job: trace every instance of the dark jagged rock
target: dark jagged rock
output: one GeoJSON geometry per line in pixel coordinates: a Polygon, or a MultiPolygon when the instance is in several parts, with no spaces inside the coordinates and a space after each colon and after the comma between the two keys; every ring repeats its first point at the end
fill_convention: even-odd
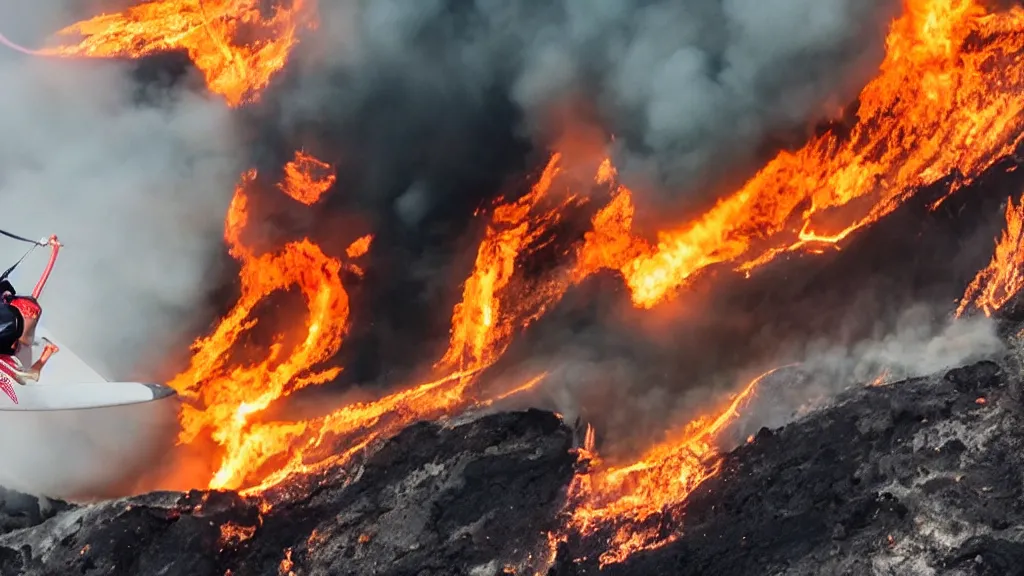
{"type": "Polygon", "coordinates": [[[74,507],[63,501],[39,498],[9,490],[0,487],[0,535],[20,529],[37,525],[59,513],[72,509],[74,507]]]}
{"type": "MultiPolygon", "coordinates": [[[[981,362],[932,377],[848,392],[826,408],[778,430],[761,429],[753,441],[725,455],[722,472],[702,485],[681,508],[666,518],[683,518],[683,525],[661,525],[679,538],[660,549],[636,554],[602,573],[614,575],[877,574],[993,575],[1024,574],[1024,412],[1018,375],[992,362],[981,362]]],[[[354,470],[333,469],[267,496],[274,506],[262,512],[260,502],[228,493],[158,493],[89,506],[66,507],[44,523],[0,536],[0,571],[3,575],[100,574],[232,575],[283,574],[495,575],[539,568],[574,466],[571,431],[549,412],[532,411],[491,415],[445,426],[423,423],[410,426],[354,470]]],[[[550,576],[597,573],[596,559],[603,550],[601,537],[572,537],[562,545],[550,576]]],[[[20,522],[35,523],[45,515],[36,504],[35,515],[20,522]]]]}
{"type": "Polygon", "coordinates": [[[158,493],[71,509],[39,525],[0,536],[0,572],[4,575],[97,574],[150,574],[200,576],[287,574],[484,574],[500,574],[505,563],[524,564],[544,546],[574,467],[571,432],[552,413],[533,411],[490,415],[449,427],[425,423],[413,425],[388,442],[350,476],[334,469],[296,499],[286,500],[261,513],[260,502],[224,492],[158,493]]]}
{"type": "MultiPolygon", "coordinates": [[[[852,392],[828,409],[776,431],[763,430],[753,441],[727,455],[722,473],[703,484],[685,504],[681,537],[660,549],[638,554],[602,573],[616,575],[682,574],[719,575],[764,574],[891,574],[896,575],[939,574],[1024,574],[1024,413],[1016,389],[1020,382],[992,362],[981,362],[943,375],[852,392]]],[[[596,556],[599,540],[571,541],[562,557],[596,556]]],[[[595,565],[560,561],[552,574],[597,573],[595,565]]]]}

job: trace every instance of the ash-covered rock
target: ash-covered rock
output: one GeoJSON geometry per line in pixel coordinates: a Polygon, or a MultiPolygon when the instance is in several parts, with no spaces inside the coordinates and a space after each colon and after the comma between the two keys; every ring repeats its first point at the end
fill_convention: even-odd
{"type": "Polygon", "coordinates": [[[387,443],[350,476],[339,470],[330,471],[299,497],[274,504],[268,511],[261,512],[260,501],[244,499],[230,492],[157,493],[68,510],[36,526],[0,536],[0,572],[4,575],[96,574],[111,575],[160,574],[170,576],[297,574],[419,574],[500,574],[506,565],[528,565],[532,555],[543,549],[573,470],[572,434],[553,413],[532,411],[491,415],[451,427],[422,423],[409,427],[387,443]]]}
{"type": "Polygon", "coordinates": [[[36,497],[0,487],[0,535],[6,534],[12,531],[37,525],[61,512],[73,509],[72,505],[62,501],[36,497]]]}
{"type": "MultiPolygon", "coordinates": [[[[680,534],[678,540],[658,550],[637,554],[620,565],[608,567],[603,573],[631,575],[668,574],[726,575],[765,574],[1024,575],[1024,411],[1020,402],[1020,379],[987,360],[940,375],[851,392],[831,407],[776,431],[762,430],[753,441],[727,455],[722,473],[703,484],[684,505],[684,525],[662,528],[680,534]]],[[[575,564],[568,559],[602,552],[600,540],[570,541],[552,574],[582,574],[598,572],[592,563],[575,564]]]]}

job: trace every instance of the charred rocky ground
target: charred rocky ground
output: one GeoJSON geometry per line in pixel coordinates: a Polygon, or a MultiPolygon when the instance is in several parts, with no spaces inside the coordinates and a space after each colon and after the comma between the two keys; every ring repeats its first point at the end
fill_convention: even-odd
{"type": "MultiPolygon", "coordinates": [[[[848,393],[831,407],[778,430],[764,429],[750,442],[727,455],[724,472],[701,486],[685,505],[683,534],[677,541],[656,551],[636,555],[624,564],[605,569],[610,574],[1024,574],[1024,522],[1022,428],[1024,424],[1020,379],[995,362],[985,361],[937,375],[848,393]]],[[[554,574],[585,574],[598,572],[592,562],[572,563],[566,555],[554,574]]],[[[569,542],[568,551],[595,557],[601,548],[592,541],[569,542]]]]}
{"type": "MultiPolygon", "coordinates": [[[[636,554],[623,564],[607,567],[603,573],[630,575],[673,574],[1024,574],[1024,390],[1016,358],[1012,354],[924,378],[849,391],[826,407],[778,430],[762,429],[753,440],[726,455],[723,472],[700,487],[681,509],[683,525],[665,523],[661,529],[681,536],[659,550],[636,554]]],[[[238,575],[259,574],[501,574],[509,567],[536,564],[546,551],[546,531],[555,528],[575,462],[572,431],[550,412],[532,411],[489,414],[441,424],[423,423],[409,427],[353,470],[333,470],[289,488],[270,509],[231,493],[158,493],[78,507],[7,493],[0,529],[0,574],[95,574],[238,575]]],[[[549,576],[596,573],[602,535],[563,543],[549,576]]]]}
{"type": "Polygon", "coordinates": [[[0,549],[0,574],[222,575],[305,574],[460,574],[501,572],[495,561],[529,557],[545,531],[553,529],[564,486],[572,476],[575,458],[569,453],[573,436],[554,414],[538,411],[493,414],[450,428],[426,423],[411,426],[373,455],[350,476],[337,469],[297,486],[291,497],[262,512],[259,502],[223,492],[157,493],[81,507],[42,504],[18,494],[5,509],[0,549]]]}

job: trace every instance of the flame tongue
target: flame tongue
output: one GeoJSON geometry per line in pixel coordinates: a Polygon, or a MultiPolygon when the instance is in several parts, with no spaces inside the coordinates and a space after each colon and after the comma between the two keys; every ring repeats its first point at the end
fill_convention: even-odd
{"type": "MultiPolygon", "coordinates": [[[[495,211],[485,236],[478,249],[474,270],[464,285],[463,300],[455,308],[452,319],[450,346],[437,366],[461,369],[480,369],[493,363],[501,354],[509,342],[513,331],[523,327],[521,314],[506,314],[498,295],[513,282],[517,257],[523,249],[533,243],[553,224],[559,220],[559,210],[550,210],[531,219],[531,213],[546,200],[555,178],[559,173],[561,156],[555,153],[549,161],[539,180],[529,193],[516,202],[500,206],[495,211]]],[[[525,290],[518,290],[514,297],[530,298],[525,290]]],[[[520,301],[517,306],[524,308],[530,304],[520,301]]]]}
{"type": "Polygon", "coordinates": [[[760,382],[779,369],[774,369],[759,376],[746,385],[718,415],[699,418],[691,422],[664,442],[654,446],[631,465],[620,467],[608,467],[588,475],[578,476],[571,489],[570,498],[576,502],[571,514],[570,527],[581,534],[593,534],[610,526],[615,529],[608,542],[608,549],[600,558],[601,565],[619,562],[638,550],[659,546],[671,541],[672,537],[661,534],[658,528],[644,525],[659,514],[671,513],[671,507],[681,502],[701,484],[719,471],[721,460],[712,444],[716,438],[739,414],[739,408],[751,398],[760,382]]]}
{"type": "Polygon", "coordinates": [[[203,72],[210,91],[223,95],[232,107],[255,98],[269,83],[271,76],[284,66],[292,49],[297,44],[299,28],[315,25],[315,0],[293,0],[289,8],[275,7],[270,17],[264,17],[258,0],[154,0],[115,14],[106,14],[74,24],[56,33],[56,40],[67,42],[42,50],[42,54],[66,56],[107,57],[119,56],[136,57],[174,50],[185,50],[197,68],[203,72]],[[71,39],[75,37],[83,37],[76,44],[71,39]]]}
{"type": "MultiPolygon", "coordinates": [[[[557,222],[564,207],[576,199],[571,195],[560,197],[550,193],[559,171],[560,156],[554,155],[536,185],[520,199],[497,207],[479,248],[474,268],[465,284],[463,298],[453,313],[450,346],[435,368],[442,374],[435,379],[373,401],[344,406],[324,417],[297,423],[260,422],[249,417],[280,397],[300,387],[334,378],[337,370],[303,375],[292,368],[311,366],[330,357],[340,346],[347,314],[347,296],[341,309],[339,297],[345,293],[337,277],[338,263],[332,260],[307,262],[324,276],[305,276],[299,284],[310,303],[311,318],[306,341],[311,346],[293,351],[277,369],[269,368],[279,350],[272,350],[271,357],[258,366],[231,369],[228,381],[211,376],[242,331],[253,325],[244,323],[259,300],[274,290],[288,286],[289,276],[281,274],[255,277],[263,282],[258,290],[246,287],[246,267],[268,274],[279,259],[300,249],[295,243],[286,246],[285,255],[254,257],[238,239],[247,220],[244,187],[240,187],[228,216],[226,237],[234,255],[243,261],[243,297],[211,336],[197,343],[192,368],[174,382],[192,382],[206,405],[205,411],[187,415],[185,441],[192,441],[202,429],[213,429],[213,437],[227,448],[221,467],[210,484],[211,489],[251,487],[251,491],[264,491],[296,473],[308,473],[342,463],[373,442],[417,420],[437,417],[466,409],[478,402],[470,392],[480,373],[500,358],[517,328],[527,324],[570,286],[563,278],[531,285],[518,276],[515,263],[557,222]],[[329,449],[337,439],[346,439],[346,449],[338,454],[329,449]],[[260,475],[269,461],[284,462],[268,475],[260,475]],[[317,287],[318,301],[306,293],[306,287],[317,287]],[[234,382],[246,381],[249,392],[235,388],[234,382]],[[331,329],[334,339],[321,333],[331,329]]],[[[304,198],[334,174],[323,174],[324,164],[300,154],[290,167],[280,188],[294,198],[304,198]],[[322,173],[318,182],[308,170],[322,173]]],[[[371,237],[358,238],[347,250],[350,257],[359,257],[369,249],[371,237]]],[[[499,397],[533,389],[544,376],[530,378],[499,397]]],[[[307,242],[301,244],[301,254],[316,248],[307,242]]]]}
{"type": "MultiPolygon", "coordinates": [[[[316,203],[336,182],[336,175],[330,165],[302,151],[297,151],[294,159],[284,166],[284,180],[278,184],[278,189],[295,200],[308,206],[316,203]]],[[[369,245],[369,240],[365,240],[367,249],[369,245]]]]}
{"type": "MultiPolygon", "coordinates": [[[[206,430],[225,450],[224,461],[229,463],[236,459],[252,420],[276,400],[306,386],[325,382],[336,377],[340,370],[336,368],[315,371],[310,368],[331,358],[340,348],[349,312],[348,295],[340,281],[340,262],[327,256],[309,240],[288,243],[277,253],[256,255],[240,239],[249,219],[247,190],[253,183],[257,173],[249,171],[237,188],[226,218],[225,237],[231,254],[241,262],[239,300],[210,335],[195,342],[191,365],[169,383],[185,397],[198,401],[200,408],[186,406],[183,411],[181,442],[190,443],[206,430]],[[296,324],[301,329],[299,343],[286,355],[280,342],[274,344],[262,361],[246,366],[225,367],[224,362],[244,332],[258,324],[251,316],[256,306],[271,293],[294,287],[299,289],[309,307],[305,322],[296,324]]],[[[334,176],[330,172],[317,181],[311,174],[304,174],[316,190],[326,190],[334,176]]]]}
{"type": "Polygon", "coordinates": [[[1024,199],[1016,206],[1011,199],[1006,206],[1006,228],[997,243],[991,262],[977,274],[966,290],[956,312],[957,316],[962,316],[970,306],[979,309],[985,314],[990,316],[1009,302],[1024,286],[1024,274],[1021,269],[1024,265],[1024,199]]]}
{"type": "Polygon", "coordinates": [[[970,0],[907,0],[905,14],[894,23],[887,39],[887,53],[879,76],[860,93],[859,121],[847,139],[828,134],[816,139],[797,152],[780,154],[737,192],[725,198],[704,215],[671,231],[659,233],[657,246],[649,247],[641,240],[625,241],[632,205],[628,190],[621,189],[616,199],[595,220],[596,234],[586,246],[581,259],[620,270],[628,283],[636,306],[650,308],[670,297],[701,270],[713,264],[728,263],[746,272],[788,251],[842,242],[850,233],[892,212],[918,189],[954,172],[966,183],[998,159],[1012,152],[1020,141],[1024,91],[1024,66],[1020,32],[1024,29],[1024,11],[1018,7],[996,14],[987,14],[978,3],[970,0]]]}

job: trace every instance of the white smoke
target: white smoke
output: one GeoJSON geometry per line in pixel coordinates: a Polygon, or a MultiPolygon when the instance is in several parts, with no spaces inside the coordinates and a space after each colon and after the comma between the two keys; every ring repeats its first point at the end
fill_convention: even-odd
{"type": "MultiPolygon", "coordinates": [[[[235,144],[227,106],[218,98],[173,89],[139,99],[140,85],[130,78],[128,63],[34,58],[0,48],[0,178],[0,200],[7,216],[0,228],[34,239],[56,233],[65,245],[42,298],[45,325],[109,378],[135,368],[142,354],[160,348],[188,316],[188,307],[201,298],[209,259],[218,246],[225,210],[239,172],[239,147],[235,144]]],[[[38,46],[40,37],[68,23],[69,15],[56,3],[20,3],[19,9],[0,13],[6,35],[18,42],[38,46]]],[[[47,257],[41,248],[21,267],[13,279],[19,291],[30,292],[47,257]]],[[[0,257],[11,264],[26,246],[0,238],[0,257]]]]}
{"type": "Polygon", "coordinates": [[[976,316],[960,319],[937,316],[929,306],[920,305],[908,309],[901,315],[892,331],[879,337],[864,340],[849,347],[841,347],[820,343],[809,346],[804,355],[803,369],[830,379],[837,389],[855,383],[863,383],[875,381],[879,384],[928,375],[996,354],[1004,349],[1004,344],[997,334],[995,321],[985,316],[976,316]]]}
{"type": "MultiPolygon", "coordinates": [[[[704,369],[666,362],[665,354],[679,343],[661,342],[627,329],[586,329],[570,337],[567,331],[555,331],[551,339],[568,344],[547,343],[546,350],[509,369],[508,381],[521,382],[541,372],[549,373],[537,392],[514,401],[557,410],[570,424],[578,417],[595,426],[599,435],[607,439],[601,450],[606,457],[638,454],[667,433],[701,416],[720,413],[735,393],[761,374],[774,370],[760,380],[750,400],[739,408],[739,417],[719,439],[723,448],[731,448],[763,427],[777,428],[830,404],[846,390],[873,385],[893,385],[910,378],[935,375],[970,362],[995,357],[1006,349],[997,333],[995,321],[984,316],[955,319],[936,306],[920,304],[905,309],[889,322],[878,319],[874,332],[846,342],[841,336],[806,341],[796,336],[788,346],[785,342],[770,356],[739,364],[723,360],[713,362],[704,369]]],[[[703,356],[713,356],[723,351],[705,347],[703,356]]],[[[702,346],[698,340],[690,345],[702,346]]]]}
{"type": "Polygon", "coordinates": [[[811,411],[827,406],[842,392],[856,386],[876,386],[897,385],[903,380],[940,374],[944,371],[976,361],[995,357],[1007,348],[998,335],[996,322],[988,317],[980,316],[958,319],[938,314],[932,306],[918,305],[905,310],[899,317],[894,328],[861,340],[851,345],[840,345],[826,341],[816,341],[795,356],[796,364],[779,370],[764,378],[750,404],[742,410],[743,416],[731,435],[736,443],[762,427],[774,428],[784,425],[811,411]]]}

